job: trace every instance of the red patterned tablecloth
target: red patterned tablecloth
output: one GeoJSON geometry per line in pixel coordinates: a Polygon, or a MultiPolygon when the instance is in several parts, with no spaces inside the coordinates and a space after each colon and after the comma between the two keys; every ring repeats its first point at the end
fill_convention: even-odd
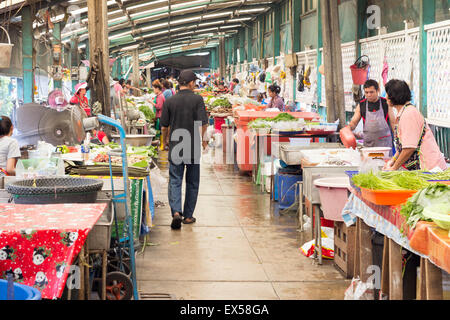
{"type": "Polygon", "coordinates": [[[0,204],[0,274],[2,278],[6,278],[8,273],[13,273],[16,282],[38,288],[45,299],[55,299],[61,297],[69,272],[69,268],[85,243],[88,234],[104,212],[106,206],[105,202],[97,204],[70,204],[34,205],[0,204]]]}

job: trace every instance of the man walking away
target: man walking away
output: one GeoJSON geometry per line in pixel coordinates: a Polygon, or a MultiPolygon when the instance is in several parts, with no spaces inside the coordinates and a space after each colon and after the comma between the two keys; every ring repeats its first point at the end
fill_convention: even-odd
{"type": "Polygon", "coordinates": [[[178,93],[171,98],[165,101],[163,108],[161,119],[161,124],[164,144],[169,146],[169,187],[168,196],[173,218],[171,226],[172,229],[180,229],[182,223],[187,224],[191,224],[197,222],[193,216],[198,196],[200,177],[200,167],[201,147],[206,148],[208,142],[202,141],[208,125],[208,120],[203,98],[194,93],[195,82],[199,78],[191,71],[186,70],[180,73],[178,81],[180,89],[178,93]],[[186,189],[184,207],[182,209],[182,189],[183,177],[186,169],[186,189]]]}

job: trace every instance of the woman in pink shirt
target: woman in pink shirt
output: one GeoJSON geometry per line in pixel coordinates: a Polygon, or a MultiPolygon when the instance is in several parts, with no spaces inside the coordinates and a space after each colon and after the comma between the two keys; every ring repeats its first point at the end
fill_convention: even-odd
{"type": "Polygon", "coordinates": [[[408,170],[431,170],[437,167],[443,170],[447,170],[447,167],[444,156],[441,152],[433,134],[424,118],[417,108],[410,103],[412,98],[410,89],[408,85],[405,81],[397,80],[391,80],[385,86],[387,95],[387,99],[389,107],[394,108],[398,111],[395,123],[394,136],[397,151],[395,155],[386,165],[385,169],[390,170],[397,170],[401,168],[408,170]]]}
{"type": "Polygon", "coordinates": [[[165,101],[165,98],[163,94],[163,87],[159,80],[155,80],[152,84],[152,85],[154,89],[154,93],[157,95],[154,101],[149,100],[154,107],[155,109],[155,119],[156,123],[155,128],[157,132],[157,134],[156,138],[158,139],[160,135],[160,118],[162,113],[162,109],[165,101]]]}

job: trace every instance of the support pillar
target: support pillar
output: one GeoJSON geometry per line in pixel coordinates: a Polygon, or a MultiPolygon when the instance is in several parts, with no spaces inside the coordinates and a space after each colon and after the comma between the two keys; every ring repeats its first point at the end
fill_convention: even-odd
{"type": "Polygon", "coordinates": [[[322,21],[321,6],[320,2],[325,0],[318,0],[317,15],[318,13],[317,22],[317,31],[318,29],[317,38],[317,45],[318,43],[317,52],[317,110],[318,112],[322,101],[322,85],[323,77],[321,73],[319,72],[319,68],[322,64],[323,62],[321,48],[323,47],[322,28],[322,21]]]}
{"type": "MultiPolygon", "coordinates": [[[[62,66],[63,54],[63,49],[61,41],[61,23],[56,23],[54,24],[53,33],[53,39],[52,44],[58,46],[59,46],[60,54],[60,58],[59,62],[58,62],[54,60],[53,61],[52,65],[55,65],[55,61],[57,65],[62,66]]],[[[54,80],[54,89],[62,89],[62,80],[54,80]]]]}
{"type": "Polygon", "coordinates": [[[420,24],[419,39],[420,69],[420,82],[421,86],[420,91],[420,109],[424,117],[427,117],[428,113],[427,108],[427,46],[427,33],[425,30],[425,25],[430,24],[435,22],[436,4],[436,0],[420,0],[420,24]]]}
{"type": "MultiPolygon", "coordinates": [[[[275,14],[274,21],[274,41],[273,39],[274,47],[274,58],[280,56],[280,44],[281,46],[280,39],[280,35],[281,15],[281,7],[279,4],[274,10],[275,14]]],[[[276,60],[275,63],[276,65],[276,60]]]]}
{"type": "Polygon", "coordinates": [[[31,12],[31,6],[25,6],[22,10],[22,30],[23,34],[22,41],[22,54],[24,91],[24,96],[23,98],[24,104],[31,103],[34,101],[34,80],[33,57],[33,30],[31,12]]]}
{"type": "Polygon", "coordinates": [[[98,101],[103,104],[102,113],[109,117],[111,116],[110,95],[110,87],[109,82],[110,78],[109,55],[108,23],[107,16],[108,9],[106,0],[87,0],[88,10],[88,20],[89,42],[90,74],[96,73],[95,82],[91,77],[90,81],[91,93],[91,103],[98,101]]]}
{"type": "Polygon", "coordinates": [[[253,33],[253,26],[251,23],[249,27],[248,26],[246,33],[247,31],[247,59],[248,63],[252,62],[253,57],[252,55],[252,51],[253,33]]]}
{"type": "Polygon", "coordinates": [[[138,49],[134,49],[132,55],[133,70],[132,77],[132,86],[136,88],[139,88],[140,77],[139,60],[139,54],[138,49]]]}
{"type": "Polygon", "coordinates": [[[339,117],[341,127],[345,126],[346,119],[345,114],[345,102],[343,82],[342,52],[341,45],[341,41],[339,25],[339,21],[338,6],[337,2],[321,1],[322,26],[324,63],[325,71],[327,110],[327,122],[333,122],[339,117]]]}
{"type": "MultiPolygon", "coordinates": [[[[71,66],[74,67],[79,67],[80,63],[80,57],[78,49],[78,40],[79,39],[75,38],[71,40],[71,66]]],[[[75,91],[75,87],[79,80],[72,80],[72,89],[73,93],[75,91]]]]}

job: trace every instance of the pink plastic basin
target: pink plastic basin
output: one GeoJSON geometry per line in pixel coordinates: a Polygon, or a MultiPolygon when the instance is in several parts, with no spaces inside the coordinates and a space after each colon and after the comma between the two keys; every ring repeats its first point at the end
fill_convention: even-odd
{"type": "Polygon", "coordinates": [[[347,201],[348,197],[348,189],[350,186],[349,179],[346,175],[346,177],[340,177],[324,178],[314,181],[315,185],[319,190],[321,205],[325,219],[329,220],[338,221],[342,222],[342,211],[347,201]]]}

